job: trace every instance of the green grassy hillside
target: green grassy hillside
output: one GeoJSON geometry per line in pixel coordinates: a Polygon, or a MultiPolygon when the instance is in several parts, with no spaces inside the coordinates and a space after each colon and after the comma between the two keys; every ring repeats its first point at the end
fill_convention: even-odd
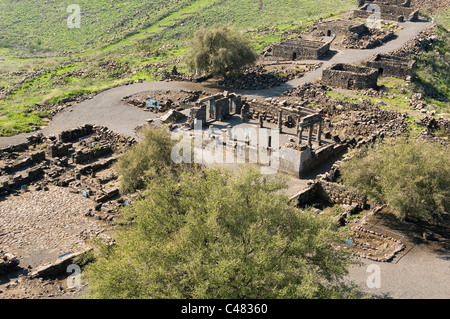
{"type": "Polygon", "coordinates": [[[2,15],[0,22],[0,115],[0,135],[9,135],[31,131],[34,126],[45,125],[47,113],[41,106],[59,104],[64,98],[93,93],[140,78],[148,80],[158,79],[158,72],[171,67],[185,50],[187,41],[200,27],[221,23],[229,23],[244,31],[254,32],[255,48],[260,49],[269,43],[280,39],[283,30],[302,27],[320,17],[343,12],[354,5],[354,0],[329,0],[326,5],[316,0],[291,0],[287,1],[269,0],[151,0],[134,1],[116,0],[76,1],[81,10],[81,28],[68,28],[67,21],[70,14],[66,7],[74,1],[48,0],[19,0],[12,2],[8,0],[0,0],[0,11],[2,15]],[[256,31],[276,26],[275,33],[260,34],[256,31]]]}

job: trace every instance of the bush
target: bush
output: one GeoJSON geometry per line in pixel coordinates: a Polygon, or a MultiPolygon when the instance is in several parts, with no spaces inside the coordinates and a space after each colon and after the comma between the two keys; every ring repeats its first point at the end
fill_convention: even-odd
{"type": "Polygon", "coordinates": [[[171,150],[175,143],[171,138],[170,133],[164,128],[149,127],[143,131],[144,138],[141,142],[134,146],[124,156],[120,157],[114,168],[119,177],[121,193],[133,192],[137,189],[142,188],[147,180],[161,173],[173,165],[171,158],[171,150]]]}
{"type": "Polygon", "coordinates": [[[402,219],[410,217],[425,221],[439,220],[442,213],[450,211],[450,153],[449,149],[439,144],[419,141],[409,141],[403,140],[389,141],[376,149],[365,149],[356,154],[351,161],[344,163],[341,169],[343,182],[348,186],[356,188],[373,200],[386,203],[397,211],[398,217],[402,219]]]}
{"type": "Polygon", "coordinates": [[[197,69],[206,72],[221,76],[234,75],[243,67],[254,64],[256,60],[256,55],[248,44],[248,41],[242,34],[232,27],[228,26],[217,26],[210,29],[201,29],[196,33],[191,41],[189,49],[186,58],[188,66],[193,70],[197,69]]]}

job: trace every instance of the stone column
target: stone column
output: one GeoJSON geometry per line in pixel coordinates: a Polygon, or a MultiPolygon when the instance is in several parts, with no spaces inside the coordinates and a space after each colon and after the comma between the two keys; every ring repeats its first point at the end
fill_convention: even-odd
{"type": "Polygon", "coordinates": [[[214,99],[210,99],[209,102],[208,108],[208,112],[209,118],[215,118],[215,113],[216,109],[215,105],[215,101],[214,99]]]}
{"type": "Polygon", "coordinates": [[[281,111],[279,111],[278,116],[278,129],[281,134],[282,132],[282,116],[283,112],[281,111]]]}
{"type": "Polygon", "coordinates": [[[259,127],[262,128],[264,127],[263,121],[263,117],[261,113],[259,115],[259,127]]]}
{"type": "Polygon", "coordinates": [[[320,120],[319,123],[317,137],[318,145],[321,146],[322,144],[321,140],[322,130],[322,120],[320,120]]]}
{"type": "Polygon", "coordinates": [[[241,109],[241,114],[240,112],[241,118],[241,119],[244,123],[245,121],[245,109],[243,106],[241,109]]]}
{"type": "Polygon", "coordinates": [[[232,133],[232,129],[231,125],[227,125],[227,141],[228,139],[229,143],[232,143],[233,141],[232,133]]]}
{"type": "Polygon", "coordinates": [[[303,127],[300,127],[298,133],[298,140],[299,138],[298,144],[301,144],[302,143],[303,133],[303,127]]]}
{"type": "Polygon", "coordinates": [[[312,139],[313,129],[313,125],[310,125],[309,128],[308,143],[309,147],[312,148],[312,139]]]}
{"type": "Polygon", "coordinates": [[[211,125],[209,126],[209,130],[208,134],[209,138],[212,138],[213,132],[213,125],[211,125]]]}

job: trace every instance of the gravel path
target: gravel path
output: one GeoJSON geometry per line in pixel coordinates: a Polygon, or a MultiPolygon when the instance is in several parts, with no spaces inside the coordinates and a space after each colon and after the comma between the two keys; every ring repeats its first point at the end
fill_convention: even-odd
{"type": "Polygon", "coordinates": [[[430,230],[417,224],[399,221],[392,217],[384,217],[374,222],[405,236],[405,249],[396,255],[391,262],[375,262],[367,259],[359,258],[363,265],[350,267],[347,282],[356,284],[361,291],[379,298],[408,299],[450,299],[450,240],[447,233],[435,233],[436,241],[424,240],[422,234],[430,230]],[[367,271],[369,265],[374,265],[380,266],[380,288],[369,288],[367,284],[368,277],[373,273],[367,271]]]}

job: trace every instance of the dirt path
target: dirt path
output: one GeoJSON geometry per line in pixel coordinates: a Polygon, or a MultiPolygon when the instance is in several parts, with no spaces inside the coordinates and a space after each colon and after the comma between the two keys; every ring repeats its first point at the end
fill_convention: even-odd
{"type": "MultiPolygon", "coordinates": [[[[190,90],[219,91],[219,89],[196,83],[172,81],[174,82],[145,82],[111,89],[101,93],[89,100],[82,102],[71,108],[57,115],[48,126],[41,130],[44,135],[55,134],[87,123],[103,125],[119,133],[134,136],[134,128],[145,123],[145,119],[150,118],[155,115],[129,106],[121,102],[122,97],[145,91],[170,90],[190,90]]],[[[346,50],[340,51],[328,60],[325,60],[322,67],[307,74],[303,77],[290,81],[278,87],[265,90],[243,91],[234,91],[250,98],[262,98],[280,96],[286,91],[309,82],[314,82],[321,77],[323,69],[335,63],[356,63],[368,59],[377,53],[387,53],[401,48],[419,33],[432,25],[428,22],[406,22],[400,24],[403,28],[398,34],[397,38],[377,48],[364,50],[346,50]]],[[[0,147],[24,142],[34,132],[8,137],[0,137],[0,147]]]]}

